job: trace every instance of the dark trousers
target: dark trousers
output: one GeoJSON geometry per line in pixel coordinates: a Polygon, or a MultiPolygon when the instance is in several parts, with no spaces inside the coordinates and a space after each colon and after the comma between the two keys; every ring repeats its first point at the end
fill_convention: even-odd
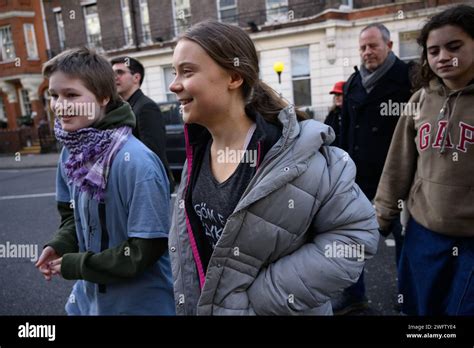
{"type": "Polygon", "coordinates": [[[412,217],[408,223],[399,266],[399,285],[400,293],[403,297],[402,311],[409,315],[474,315],[474,237],[451,237],[434,232],[419,224],[412,217]]]}

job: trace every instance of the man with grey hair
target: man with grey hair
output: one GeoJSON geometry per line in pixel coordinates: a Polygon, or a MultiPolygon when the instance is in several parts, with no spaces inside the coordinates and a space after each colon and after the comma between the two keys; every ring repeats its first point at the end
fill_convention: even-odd
{"type": "MultiPolygon", "coordinates": [[[[370,200],[374,198],[394,131],[398,121],[402,104],[408,101],[411,94],[411,88],[408,65],[395,56],[392,50],[393,43],[390,39],[390,32],[383,24],[375,23],[367,26],[360,32],[359,41],[359,51],[361,59],[360,70],[355,66],[355,71],[349,78],[344,86],[342,116],[341,147],[346,150],[357,166],[356,182],[370,200]],[[399,105],[397,112],[386,111],[387,105],[399,105]]],[[[335,314],[345,314],[354,310],[367,307],[368,303],[365,293],[363,272],[357,283],[345,290],[341,297],[333,300],[333,310],[335,314]]],[[[401,227],[399,223],[390,230],[394,235],[398,249],[401,244],[401,227]]],[[[400,251],[396,250],[398,257],[400,251]]]]}

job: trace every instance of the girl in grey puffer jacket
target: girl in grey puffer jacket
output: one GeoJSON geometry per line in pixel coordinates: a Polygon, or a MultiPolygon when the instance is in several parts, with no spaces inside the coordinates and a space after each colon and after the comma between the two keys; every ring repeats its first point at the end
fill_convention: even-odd
{"type": "Polygon", "coordinates": [[[210,21],[195,25],[180,38],[174,52],[173,60],[176,76],[170,87],[181,102],[186,134],[187,158],[174,209],[169,239],[177,313],[188,315],[280,315],[304,314],[332,315],[330,299],[357,280],[364,266],[364,261],[377,251],[378,228],[373,207],[354,182],[356,169],[352,161],[344,151],[328,146],[334,139],[334,132],[330,127],[312,120],[286,103],[269,87],[258,79],[258,57],[252,41],[244,31],[236,26],[210,21]]]}

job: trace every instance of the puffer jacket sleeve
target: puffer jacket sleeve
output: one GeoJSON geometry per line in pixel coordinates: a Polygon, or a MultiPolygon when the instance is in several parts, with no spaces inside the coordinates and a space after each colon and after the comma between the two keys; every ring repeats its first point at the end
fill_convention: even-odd
{"type": "Polygon", "coordinates": [[[377,250],[379,234],[374,208],[355,182],[356,167],[345,151],[332,147],[323,147],[319,156],[324,156],[326,165],[319,183],[318,198],[320,205],[312,222],[311,240],[294,252],[278,260],[262,270],[248,290],[249,301],[257,315],[282,315],[303,314],[326,303],[345,288],[356,282],[363,269],[364,263],[361,259],[341,256],[334,252],[334,245],[346,245],[365,252],[365,259],[371,258],[377,250]]]}

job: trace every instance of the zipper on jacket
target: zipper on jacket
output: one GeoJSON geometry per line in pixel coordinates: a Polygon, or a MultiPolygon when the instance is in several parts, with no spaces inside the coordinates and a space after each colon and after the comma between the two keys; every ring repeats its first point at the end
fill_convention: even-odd
{"type": "Polygon", "coordinates": [[[256,171],[258,171],[259,165],[260,167],[261,155],[261,142],[260,139],[257,143],[257,162],[256,171]]]}
{"type": "MultiPolygon", "coordinates": [[[[180,299],[179,296],[182,295],[184,296],[184,299],[186,299],[186,295],[184,293],[184,287],[185,281],[184,283],[183,268],[181,262],[179,262],[181,282],[182,286],[182,293],[178,293],[178,302],[177,307],[179,307],[180,302],[179,304],[180,299]]],[[[178,253],[178,257],[180,257],[181,253],[181,244],[179,234],[178,232],[177,244],[176,247],[177,248],[176,252],[178,253]]],[[[178,221],[179,221],[178,216],[179,216],[178,212],[174,213],[173,212],[175,222],[175,226],[179,226],[178,221]]],[[[184,315],[188,315],[186,308],[186,307],[183,302],[182,306],[184,313],[184,315]]],[[[180,203],[178,200],[175,205],[175,209],[179,209],[179,205],[180,203]]],[[[184,198],[181,195],[181,200],[182,198],[184,202],[184,198]]],[[[186,216],[186,211],[185,214],[186,216]]]]}
{"type": "Polygon", "coordinates": [[[203,288],[205,280],[205,275],[204,270],[197,246],[196,241],[194,237],[194,233],[189,219],[186,207],[186,196],[189,188],[189,184],[191,180],[192,175],[193,161],[194,149],[190,144],[188,134],[187,125],[185,125],[184,133],[185,135],[186,149],[188,172],[187,180],[184,192],[184,208],[186,227],[191,245],[193,255],[195,263],[197,268],[200,288],[201,289],[203,288]]]}

